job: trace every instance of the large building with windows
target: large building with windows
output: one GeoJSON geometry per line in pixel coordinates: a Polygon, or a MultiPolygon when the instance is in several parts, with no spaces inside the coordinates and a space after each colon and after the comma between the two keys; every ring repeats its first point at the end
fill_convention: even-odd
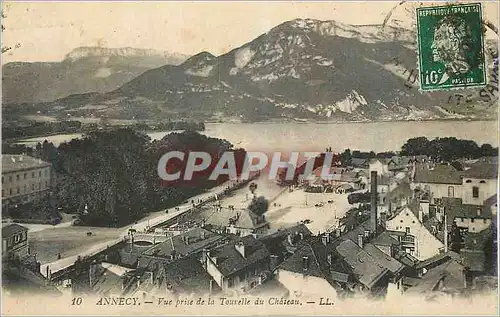
{"type": "Polygon", "coordinates": [[[35,158],[25,155],[4,155],[2,157],[2,206],[15,205],[33,201],[48,194],[52,185],[51,164],[35,158]]]}

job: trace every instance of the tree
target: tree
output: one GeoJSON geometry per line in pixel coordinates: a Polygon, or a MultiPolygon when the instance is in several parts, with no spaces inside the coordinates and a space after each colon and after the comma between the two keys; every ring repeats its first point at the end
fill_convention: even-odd
{"type": "Polygon", "coordinates": [[[341,163],[343,166],[347,166],[350,162],[352,158],[351,152],[349,148],[343,151],[340,155],[340,159],[341,163]]]}
{"type": "Polygon", "coordinates": [[[269,206],[269,202],[264,196],[260,196],[260,197],[252,199],[251,203],[249,204],[248,209],[255,214],[260,215],[265,214],[263,213],[267,212],[269,206]]]}
{"type": "Polygon", "coordinates": [[[426,137],[415,137],[417,138],[412,138],[408,140],[407,141],[402,147],[401,150],[401,155],[410,156],[420,155],[424,155],[428,154],[430,142],[429,141],[426,137]]]}

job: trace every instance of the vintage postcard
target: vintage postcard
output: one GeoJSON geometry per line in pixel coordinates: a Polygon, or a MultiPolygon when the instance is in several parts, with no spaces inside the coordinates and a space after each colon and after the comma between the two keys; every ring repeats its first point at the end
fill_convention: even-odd
{"type": "Polygon", "coordinates": [[[6,1],[2,3],[2,210],[2,314],[19,316],[218,315],[498,315],[498,48],[499,2],[493,1],[418,2],[408,1],[278,1],[229,2],[225,1],[73,1],[6,1]]]}

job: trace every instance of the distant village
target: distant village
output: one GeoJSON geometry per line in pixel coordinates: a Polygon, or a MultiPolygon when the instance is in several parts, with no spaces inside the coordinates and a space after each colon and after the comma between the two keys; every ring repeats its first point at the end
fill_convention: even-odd
{"type": "MultiPolygon", "coordinates": [[[[121,241],[89,256],[81,256],[69,267],[58,271],[40,264],[30,246],[27,227],[16,223],[3,223],[2,230],[3,288],[15,294],[27,288],[56,295],[68,292],[75,294],[96,294],[100,296],[135,296],[147,300],[165,296],[210,295],[230,296],[251,295],[267,295],[283,299],[301,299],[327,297],[340,300],[352,296],[364,296],[368,298],[385,298],[395,296],[422,296],[429,300],[444,297],[464,296],[497,288],[497,157],[484,157],[473,160],[463,159],[461,171],[447,162],[436,162],[423,155],[367,159],[354,158],[342,165],[331,166],[329,179],[321,178],[319,166],[310,175],[284,187],[279,194],[301,195],[301,204],[320,210],[325,217],[333,221],[329,228],[316,229],[320,221],[308,213],[287,226],[272,226],[273,208],[277,210],[289,199],[261,199],[250,183],[244,193],[246,206],[224,201],[221,197],[190,201],[192,208],[158,224],[149,225],[142,229],[131,227],[121,241]],[[349,200],[348,206],[333,217],[334,202],[314,197],[342,197],[349,200]]],[[[2,184],[2,205],[34,199],[47,191],[51,183],[50,164],[28,157],[3,155],[2,184]]],[[[166,210],[166,216],[177,210],[166,210]]]]}

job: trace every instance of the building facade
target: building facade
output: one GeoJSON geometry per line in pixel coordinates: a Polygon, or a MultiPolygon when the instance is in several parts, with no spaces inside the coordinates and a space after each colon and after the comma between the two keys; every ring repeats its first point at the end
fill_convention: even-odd
{"type": "Polygon", "coordinates": [[[29,254],[28,241],[28,235],[27,237],[28,230],[27,228],[17,224],[6,224],[2,226],[2,260],[3,260],[15,257],[23,258],[29,254]]]}
{"type": "Polygon", "coordinates": [[[33,201],[46,195],[49,193],[52,185],[51,164],[35,158],[25,155],[2,155],[2,206],[15,205],[33,201]]]}

